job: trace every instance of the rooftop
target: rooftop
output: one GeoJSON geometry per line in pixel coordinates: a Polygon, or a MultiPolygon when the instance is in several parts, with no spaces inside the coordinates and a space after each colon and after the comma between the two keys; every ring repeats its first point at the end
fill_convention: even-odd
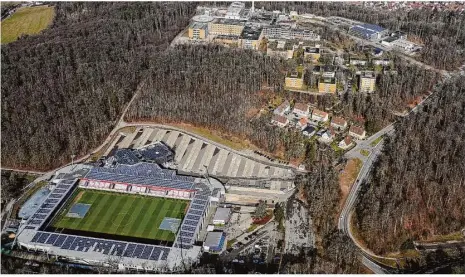
{"type": "Polygon", "coordinates": [[[203,245],[205,246],[212,247],[216,247],[221,244],[220,243],[223,236],[223,232],[208,232],[205,240],[203,245]]]}
{"type": "Polygon", "coordinates": [[[361,77],[366,78],[375,78],[375,73],[372,71],[364,71],[362,72],[361,73],[361,77]]]}
{"type": "Polygon", "coordinates": [[[207,23],[201,22],[194,22],[196,21],[192,22],[189,26],[190,28],[197,29],[206,29],[208,25],[207,23]]]}
{"type": "Polygon", "coordinates": [[[324,117],[328,116],[328,113],[325,112],[317,109],[315,109],[312,111],[312,115],[315,115],[320,117],[324,117]]]}
{"type": "Polygon", "coordinates": [[[234,25],[244,25],[244,22],[239,20],[233,19],[221,18],[213,21],[213,23],[217,24],[234,25]]]}
{"type": "Polygon", "coordinates": [[[347,122],[344,118],[338,117],[333,117],[331,121],[331,123],[341,126],[345,125],[347,122]]]}
{"type": "Polygon", "coordinates": [[[308,112],[309,108],[309,105],[302,103],[295,103],[294,108],[294,110],[298,110],[306,112],[308,112]]]}
{"type": "Polygon", "coordinates": [[[320,78],[320,83],[329,84],[335,84],[336,82],[335,83],[335,78],[331,77],[326,77],[328,78],[322,77],[324,78],[320,78]]]}
{"type": "Polygon", "coordinates": [[[316,54],[320,53],[320,48],[314,47],[309,47],[305,49],[306,54],[307,53],[316,54]]]}
{"type": "Polygon", "coordinates": [[[286,117],[279,115],[275,115],[277,114],[273,115],[272,120],[280,123],[285,124],[289,121],[288,120],[286,117]]]}
{"type": "Polygon", "coordinates": [[[349,131],[358,135],[363,135],[363,134],[365,131],[362,127],[356,126],[351,126],[350,130],[349,131]]]}
{"type": "Polygon", "coordinates": [[[248,26],[245,26],[241,34],[241,38],[243,39],[252,40],[258,40],[262,32],[262,28],[256,28],[248,26]]]}
{"type": "Polygon", "coordinates": [[[213,219],[214,221],[219,220],[224,220],[225,222],[228,221],[231,211],[231,209],[229,208],[224,208],[221,207],[217,208],[217,209],[213,219]]]}

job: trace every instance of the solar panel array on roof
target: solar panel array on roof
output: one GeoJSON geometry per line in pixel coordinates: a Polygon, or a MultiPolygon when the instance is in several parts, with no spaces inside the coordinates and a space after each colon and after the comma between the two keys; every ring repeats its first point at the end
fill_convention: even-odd
{"type": "Polygon", "coordinates": [[[79,236],[67,235],[45,232],[37,232],[30,242],[34,242],[58,247],[62,249],[84,252],[92,251],[107,255],[112,255],[157,261],[163,257],[167,257],[171,249],[165,247],[131,243],[84,237],[79,236]]]}
{"type": "Polygon", "coordinates": [[[195,232],[200,224],[201,219],[203,214],[204,214],[209,202],[209,198],[212,192],[208,186],[203,183],[196,183],[195,188],[197,191],[191,203],[187,212],[184,220],[181,225],[181,231],[178,235],[176,242],[176,247],[180,247],[187,248],[192,247],[195,239],[195,232]]]}
{"type": "Polygon", "coordinates": [[[117,162],[117,163],[122,164],[133,165],[139,162],[139,158],[135,155],[131,149],[119,149],[114,153],[113,157],[114,156],[117,162]]]}
{"type": "Polygon", "coordinates": [[[143,160],[153,162],[160,164],[161,164],[172,161],[174,156],[173,153],[170,148],[166,145],[162,143],[157,143],[155,144],[149,145],[143,148],[136,150],[137,152],[143,160]]]}
{"type": "Polygon", "coordinates": [[[39,228],[43,223],[58,206],[58,205],[73,187],[75,180],[62,180],[55,188],[41,206],[30,218],[27,229],[33,229],[32,226],[35,228],[39,228]]]}
{"type": "Polygon", "coordinates": [[[386,29],[382,27],[377,25],[365,23],[365,24],[360,25],[365,28],[370,29],[377,32],[382,32],[386,29]]]}
{"type": "Polygon", "coordinates": [[[193,186],[193,182],[180,180],[176,178],[176,172],[173,170],[161,169],[158,165],[149,163],[139,163],[131,166],[125,165],[119,165],[115,168],[93,167],[86,176],[87,179],[94,180],[114,182],[144,185],[176,189],[191,190],[193,186]]]}

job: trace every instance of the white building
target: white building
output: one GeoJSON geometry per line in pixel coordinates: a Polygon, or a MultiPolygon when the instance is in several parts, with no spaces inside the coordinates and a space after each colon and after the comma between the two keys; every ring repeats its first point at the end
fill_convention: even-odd
{"type": "Polygon", "coordinates": [[[293,111],[297,116],[302,117],[308,117],[309,115],[309,106],[308,104],[300,103],[295,103],[293,111]]]}
{"type": "Polygon", "coordinates": [[[213,219],[213,224],[216,225],[224,225],[228,223],[231,215],[231,209],[229,208],[225,208],[219,207],[217,209],[213,219]]]}
{"type": "Polygon", "coordinates": [[[329,120],[329,116],[326,112],[315,109],[312,112],[312,120],[321,122],[325,122],[329,120]]]}

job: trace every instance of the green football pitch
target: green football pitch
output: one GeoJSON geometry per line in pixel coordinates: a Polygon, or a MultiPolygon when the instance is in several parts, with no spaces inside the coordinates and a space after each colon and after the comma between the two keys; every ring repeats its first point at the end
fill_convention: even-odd
{"type": "Polygon", "coordinates": [[[94,232],[108,234],[168,241],[174,241],[175,237],[171,231],[157,229],[162,221],[166,217],[177,218],[182,219],[189,202],[184,200],[117,193],[84,189],[78,189],[73,195],[67,205],[59,213],[51,227],[94,232]],[[66,216],[69,209],[76,203],[92,204],[86,215],[82,218],[72,218],[66,216]]]}

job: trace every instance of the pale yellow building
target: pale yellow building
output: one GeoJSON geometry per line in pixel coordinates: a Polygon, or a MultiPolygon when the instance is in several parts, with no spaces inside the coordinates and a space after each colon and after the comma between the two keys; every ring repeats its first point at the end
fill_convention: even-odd
{"type": "Polygon", "coordinates": [[[366,72],[362,72],[360,76],[360,82],[359,86],[360,92],[371,93],[375,91],[376,77],[374,73],[375,72],[367,71],[366,72]]]}
{"type": "Polygon", "coordinates": [[[320,78],[318,86],[320,94],[321,93],[336,93],[336,81],[334,77],[326,76],[325,77],[324,74],[322,78],[320,78]]]}
{"type": "Polygon", "coordinates": [[[222,35],[217,35],[213,40],[213,42],[220,44],[221,44],[232,47],[239,47],[241,43],[241,41],[239,37],[238,36],[222,35]]]}
{"type": "Polygon", "coordinates": [[[244,28],[244,24],[241,22],[236,20],[226,19],[220,19],[209,23],[208,30],[209,28],[209,33],[213,35],[226,35],[239,36],[241,35],[244,28]]]}
{"type": "Polygon", "coordinates": [[[194,22],[189,27],[188,31],[188,35],[189,39],[206,39],[208,35],[208,25],[204,23],[194,22]]]}
{"type": "Polygon", "coordinates": [[[287,76],[285,79],[285,86],[291,88],[297,88],[299,89],[303,87],[303,75],[305,75],[301,72],[299,72],[295,71],[287,75],[287,76]]]}

